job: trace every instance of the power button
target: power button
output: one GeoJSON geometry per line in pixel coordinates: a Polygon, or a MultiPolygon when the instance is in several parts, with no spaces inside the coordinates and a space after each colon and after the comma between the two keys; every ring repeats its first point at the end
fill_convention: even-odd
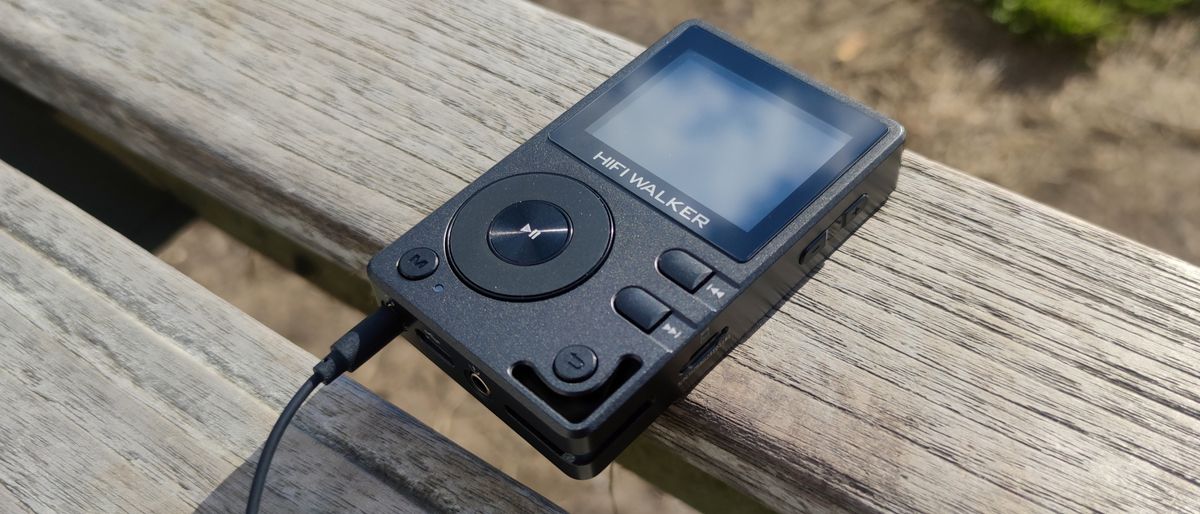
{"type": "Polygon", "coordinates": [[[571,345],[559,351],[554,360],[553,367],[556,375],[561,379],[567,382],[579,382],[587,379],[596,371],[598,360],[593,350],[586,346],[580,345],[571,345]]]}

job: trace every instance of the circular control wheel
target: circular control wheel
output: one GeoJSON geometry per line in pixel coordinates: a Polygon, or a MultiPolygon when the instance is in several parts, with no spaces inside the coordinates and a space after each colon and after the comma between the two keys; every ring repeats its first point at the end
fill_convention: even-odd
{"type": "Polygon", "coordinates": [[[594,191],[579,181],[564,176],[540,173],[530,173],[505,178],[488,185],[467,199],[454,215],[447,238],[447,255],[452,268],[464,282],[480,292],[496,298],[513,301],[529,301],[547,298],[571,289],[586,279],[599,268],[609,251],[613,232],[611,215],[606,205],[594,191]]]}

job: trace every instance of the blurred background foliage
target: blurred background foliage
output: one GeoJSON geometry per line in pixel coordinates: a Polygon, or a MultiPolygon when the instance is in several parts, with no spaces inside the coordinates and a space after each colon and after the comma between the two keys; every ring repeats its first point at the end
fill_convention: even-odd
{"type": "Polygon", "coordinates": [[[649,4],[643,0],[535,0],[543,5],[647,45],[686,18],[701,18],[747,40],[752,45],[900,121],[908,130],[909,149],[1190,261],[1200,262],[1200,129],[1200,0],[663,0],[649,4]]]}
{"type": "Polygon", "coordinates": [[[1051,39],[1067,39],[1086,42],[1120,35],[1131,20],[1140,17],[1154,17],[1194,4],[1194,0],[982,0],[987,6],[991,17],[1015,33],[1030,34],[1051,39]]]}

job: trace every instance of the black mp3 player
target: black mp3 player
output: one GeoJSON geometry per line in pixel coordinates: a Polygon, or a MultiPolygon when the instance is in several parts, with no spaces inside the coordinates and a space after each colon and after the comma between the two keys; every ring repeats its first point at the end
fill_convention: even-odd
{"type": "Polygon", "coordinates": [[[567,474],[580,479],[595,476],[675,399],[688,392],[749,331],[884,202],[896,184],[904,132],[902,126],[780,64],[700,21],[683,23],[373,258],[368,273],[382,300],[393,300],[415,317],[413,344],[567,474]]]}

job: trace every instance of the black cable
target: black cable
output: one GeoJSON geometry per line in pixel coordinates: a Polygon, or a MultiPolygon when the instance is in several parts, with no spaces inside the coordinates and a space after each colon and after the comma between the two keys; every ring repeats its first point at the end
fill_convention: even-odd
{"type": "Polygon", "coordinates": [[[365,318],[333,344],[329,353],[313,369],[314,373],[300,388],[282,411],[263,447],[254,475],[246,508],[246,514],[257,514],[266,479],[272,459],[284,432],[300,407],[320,384],[328,384],[345,372],[354,371],[405,330],[412,324],[413,317],[390,300],[365,318]]]}
{"type": "Polygon", "coordinates": [[[314,391],[321,380],[319,375],[313,374],[301,387],[282,411],[264,445],[257,464],[246,508],[246,514],[257,514],[270,465],[276,450],[284,432],[292,419],[303,403],[314,391]]]}

